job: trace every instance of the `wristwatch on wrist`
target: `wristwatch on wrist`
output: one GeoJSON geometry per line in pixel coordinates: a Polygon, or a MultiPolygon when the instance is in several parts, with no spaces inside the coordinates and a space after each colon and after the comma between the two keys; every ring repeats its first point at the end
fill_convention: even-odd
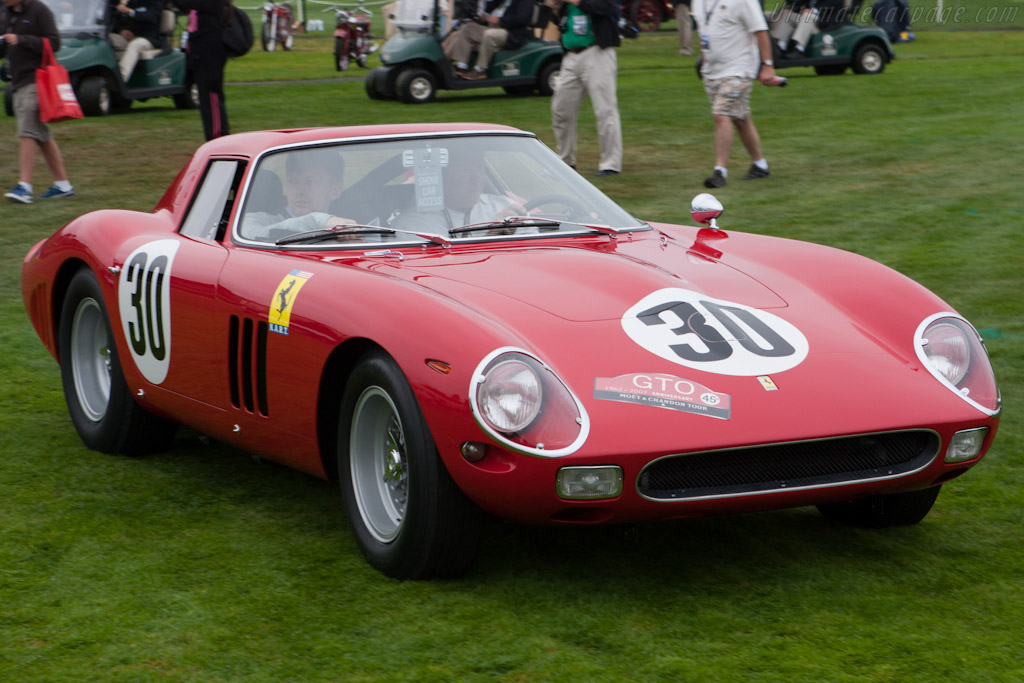
{"type": "Polygon", "coordinates": [[[764,66],[774,66],[774,64],[773,60],[765,60],[760,63],[764,66]]]}

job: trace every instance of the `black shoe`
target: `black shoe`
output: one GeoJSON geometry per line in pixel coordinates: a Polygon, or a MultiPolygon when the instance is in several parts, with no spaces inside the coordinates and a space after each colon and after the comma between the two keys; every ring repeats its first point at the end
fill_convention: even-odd
{"type": "Polygon", "coordinates": [[[747,175],[742,177],[743,180],[749,180],[770,177],[770,171],[767,169],[763,169],[755,164],[752,164],[747,175]]]}
{"type": "Polygon", "coordinates": [[[716,169],[713,174],[704,180],[704,186],[708,188],[719,188],[726,185],[726,179],[720,170],[716,169]]]}
{"type": "Polygon", "coordinates": [[[621,172],[611,169],[603,169],[598,171],[595,175],[599,177],[614,176],[619,174],[621,172]]]}

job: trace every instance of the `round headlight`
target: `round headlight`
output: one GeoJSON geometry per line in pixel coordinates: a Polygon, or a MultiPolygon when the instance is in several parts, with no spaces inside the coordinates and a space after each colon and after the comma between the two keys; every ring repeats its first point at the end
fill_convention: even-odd
{"type": "Polygon", "coordinates": [[[934,323],[925,330],[925,340],[923,346],[924,353],[928,361],[933,368],[953,385],[958,385],[967,373],[970,367],[971,359],[971,343],[966,334],[961,328],[949,322],[942,320],[934,323]]]}
{"type": "Polygon", "coordinates": [[[507,434],[516,433],[526,428],[534,421],[541,409],[543,396],[542,383],[536,371],[524,361],[516,359],[500,361],[487,371],[485,378],[478,385],[476,399],[483,419],[495,430],[507,434]]]}

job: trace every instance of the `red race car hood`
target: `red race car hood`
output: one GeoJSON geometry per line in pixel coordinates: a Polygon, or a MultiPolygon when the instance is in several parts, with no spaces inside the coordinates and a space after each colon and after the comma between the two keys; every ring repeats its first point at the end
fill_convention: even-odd
{"type": "Polygon", "coordinates": [[[587,322],[619,319],[625,311],[650,292],[666,288],[680,288],[762,309],[786,307],[785,301],[761,283],[731,266],[677,247],[666,249],[654,241],[622,248],[596,240],[585,248],[577,246],[542,246],[503,251],[460,251],[437,258],[410,259],[404,268],[417,271],[416,283],[452,297],[477,310],[495,312],[495,295],[512,299],[568,321],[587,322]]]}

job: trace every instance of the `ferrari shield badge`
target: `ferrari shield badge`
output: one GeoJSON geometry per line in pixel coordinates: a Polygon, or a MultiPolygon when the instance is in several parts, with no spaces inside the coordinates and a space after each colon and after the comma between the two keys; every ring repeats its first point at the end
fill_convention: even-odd
{"type": "Polygon", "coordinates": [[[288,336],[291,312],[295,301],[301,288],[314,274],[296,269],[290,272],[280,283],[271,302],[268,321],[269,325],[269,331],[288,336]]]}
{"type": "Polygon", "coordinates": [[[627,311],[620,320],[624,331],[635,343],[661,358],[680,365],[712,373],[734,376],[758,376],[775,374],[796,367],[806,358],[809,348],[806,338],[794,325],[769,312],[732,302],[714,299],[702,293],[685,289],[669,288],[650,293],[627,311]]]}

